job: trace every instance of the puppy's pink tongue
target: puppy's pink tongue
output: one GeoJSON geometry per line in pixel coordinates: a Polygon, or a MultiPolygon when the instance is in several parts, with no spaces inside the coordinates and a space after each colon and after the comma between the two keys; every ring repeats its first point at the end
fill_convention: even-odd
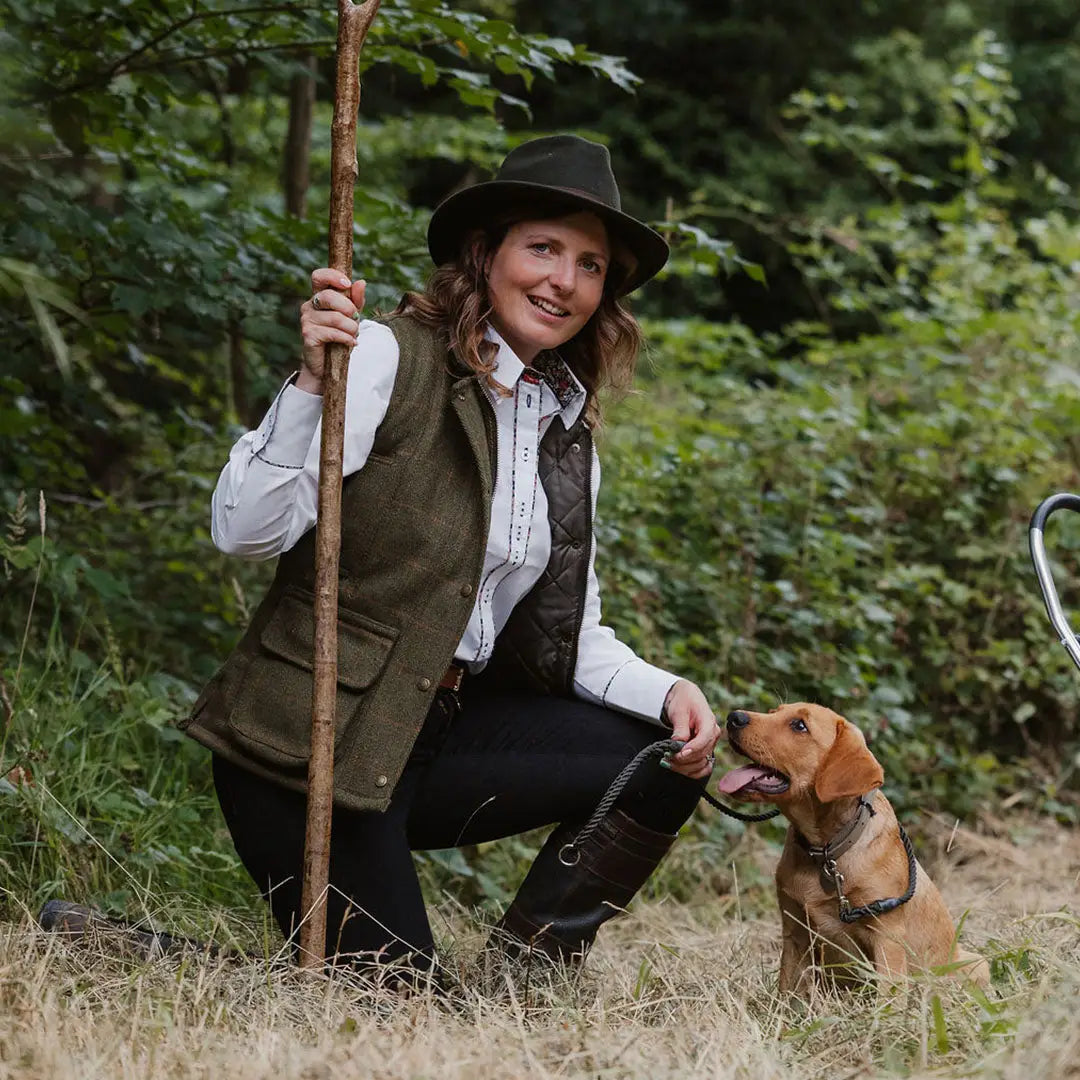
{"type": "Polygon", "coordinates": [[[726,774],[719,780],[718,787],[721,792],[727,794],[734,794],[742,790],[755,781],[771,775],[771,771],[757,765],[749,764],[738,768],[726,774]]]}

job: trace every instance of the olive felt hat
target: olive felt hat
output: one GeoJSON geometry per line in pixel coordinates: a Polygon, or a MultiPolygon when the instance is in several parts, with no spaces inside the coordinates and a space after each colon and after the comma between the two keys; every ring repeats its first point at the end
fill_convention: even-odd
{"type": "Polygon", "coordinates": [[[534,139],[519,146],[508,154],[492,180],[461,189],[440,203],[433,213],[428,230],[428,247],[437,266],[456,259],[468,234],[508,208],[536,206],[542,217],[555,208],[560,213],[593,212],[605,223],[612,241],[626,247],[636,262],[616,288],[619,295],[631,292],[657,273],[665,264],[670,249],[659,233],[622,211],[619,191],[612,169],[607,147],[574,135],[558,135],[534,139]]]}

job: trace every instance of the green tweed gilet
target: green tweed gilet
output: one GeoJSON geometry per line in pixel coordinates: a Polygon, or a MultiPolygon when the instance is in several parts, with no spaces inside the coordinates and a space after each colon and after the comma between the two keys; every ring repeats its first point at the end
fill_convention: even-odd
{"type": "MultiPolygon", "coordinates": [[[[399,367],[389,405],[366,464],[343,483],[338,636],[338,682],[335,729],[335,802],[353,810],[385,810],[442,676],[452,659],[471,613],[484,559],[494,480],[495,418],[476,376],[456,359],[440,333],[405,314],[386,319],[399,344],[399,367]]],[[[298,790],[305,790],[311,726],[315,528],[279,559],[275,578],[238,645],[204,690],[182,728],[203,745],[254,772],[298,790]]],[[[515,609],[498,640],[489,670],[503,685],[570,696],[591,543],[591,434],[583,419],[567,431],[557,418],[542,439],[539,468],[552,526],[552,554],[543,576],[515,609]]]]}

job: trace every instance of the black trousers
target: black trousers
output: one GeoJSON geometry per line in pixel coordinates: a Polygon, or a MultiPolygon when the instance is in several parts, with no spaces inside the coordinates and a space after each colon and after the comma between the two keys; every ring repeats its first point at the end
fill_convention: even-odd
{"type": "MultiPolygon", "coordinates": [[[[555,823],[584,823],[616,775],[639,750],[665,735],[659,726],[581,701],[501,692],[481,676],[466,680],[458,703],[451,692],[439,690],[387,812],[358,812],[335,808],[332,823],[327,931],[327,955],[375,954],[387,961],[407,956],[417,966],[429,967],[435,949],[411,852],[484,842],[555,823]]],[[[216,790],[239,857],[270,904],[274,918],[289,939],[300,923],[306,798],[214,756],[216,790]]],[[[675,834],[697,805],[703,785],[659,766],[655,758],[642,765],[616,805],[643,826],[665,833],[675,834]]]]}

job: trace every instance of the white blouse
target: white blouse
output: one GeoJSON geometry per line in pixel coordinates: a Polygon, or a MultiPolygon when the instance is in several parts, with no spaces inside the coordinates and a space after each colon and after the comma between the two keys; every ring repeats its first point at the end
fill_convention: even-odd
{"type": "MultiPolygon", "coordinates": [[[[455,657],[474,671],[483,669],[512,610],[538,580],[550,556],[551,534],[546,495],[538,477],[539,442],[555,418],[569,429],[585,404],[586,393],[565,364],[558,373],[541,373],[525,366],[492,328],[486,335],[499,346],[493,379],[512,393],[507,397],[485,387],[495,415],[497,464],[487,549],[473,610],[455,657]]],[[[212,496],[212,537],[221,551],[253,559],[269,559],[289,550],[316,523],[322,398],[294,387],[289,379],[257,429],[242,436],[233,447],[212,496]]],[[[586,599],[574,675],[574,691],[584,699],[658,723],[665,696],[678,677],[643,661],[600,622],[600,598],[595,569],[595,535],[589,561],[586,599]]],[[[389,403],[398,367],[398,344],[388,326],[364,320],[350,359],[347,382],[343,472],[345,477],[364,466],[389,403]]],[[[595,450],[592,463],[593,517],[600,476],[595,450]]]]}

